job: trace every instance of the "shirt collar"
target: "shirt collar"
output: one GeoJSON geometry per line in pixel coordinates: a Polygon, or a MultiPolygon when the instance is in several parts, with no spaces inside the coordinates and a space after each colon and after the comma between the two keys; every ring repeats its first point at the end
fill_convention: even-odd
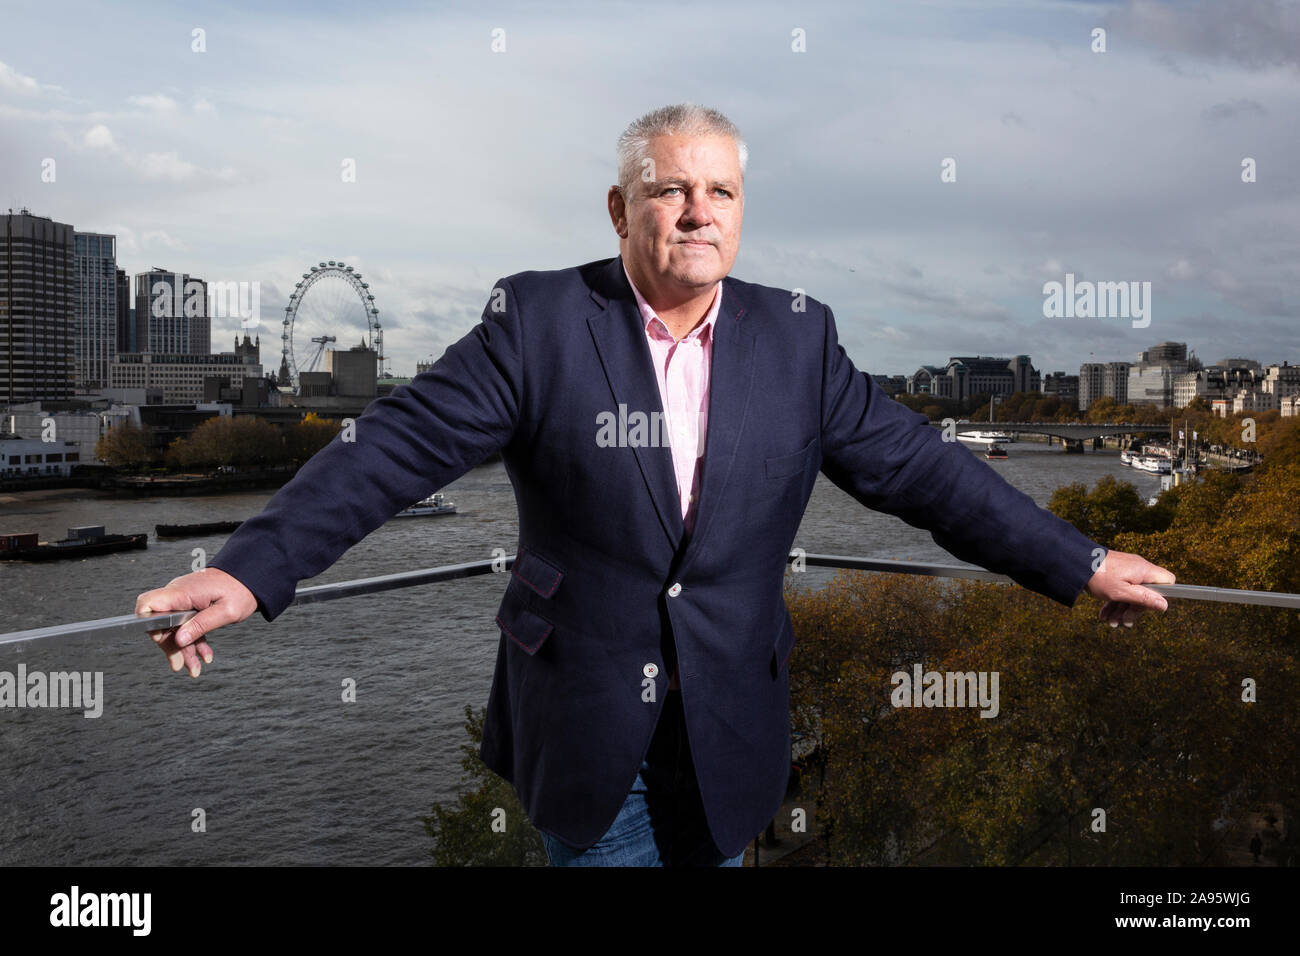
{"type": "MultiPolygon", "coordinates": [[[[703,339],[706,334],[711,335],[713,327],[720,312],[722,288],[722,282],[719,280],[712,304],[703,322],[684,337],[686,339],[697,337],[703,339]]],[[[626,268],[626,263],[622,261],[622,268],[634,293],[643,321],[643,329],[648,332],[652,323],[657,321],[667,330],[662,321],[654,310],[645,299],[633,281],[626,268]]]]}

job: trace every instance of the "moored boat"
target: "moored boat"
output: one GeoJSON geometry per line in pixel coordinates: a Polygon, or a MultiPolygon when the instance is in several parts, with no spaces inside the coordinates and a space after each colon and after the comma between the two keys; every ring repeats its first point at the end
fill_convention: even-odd
{"type": "Polygon", "coordinates": [[[0,534],[0,560],[39,561],[78,558],[113,553],[126,550],[147,548],[148,533],[120,534],[105,534],[103,525],[68,528],[68,537],[52,542],[39,542],[36,532],[0,534]]]}

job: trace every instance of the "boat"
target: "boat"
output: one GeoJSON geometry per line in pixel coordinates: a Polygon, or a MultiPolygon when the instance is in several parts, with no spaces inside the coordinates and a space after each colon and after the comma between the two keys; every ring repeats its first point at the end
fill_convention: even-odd
{"type": "Polygon", "coordinates": [[[39,561],[78,558],[118,552],[131,549],[147,549],[148,532],[128,534],[105,534],[103,525],[70,527],[67,537],[53,542],[40,542],[36,532],[0,534],[0,560],[39,561]]]}
{"type": "Polygon", "coordinates": [[[456,505],[452,502],[446,501],[442,492],[438,492],[398,512],[394,517],[420,517],[452,514],[456,512],[456,505]]]}
{"type": "Polygon", "coordinates": [[[1125,449],[1120,452],[1119,458],[1121,463],[1125,465],[1132,465],[1135,457],[1129,449],[1125,449]]]}
{"type": "Polygon", "coordinates": [[[1137,469],[1146,472],[1156,474],[1170,474],[1172,465],[1169,459],[1152,455],[1141,455],[1133,459],[1132,466],[1137,469]]]}
{"type": "Polygon", "coordinates": [[[156,535],[160,538],[169,538],[233,532],[241,525],[243,521],[219,521],[203,523],[171,525],[158,523],[155,527],[156,535]]]}
{"type": "Polygon", "coordinates": [[[1008,458],[1007,451],[998,444],[991,444],[986,451],[985,458],[991,460],[1000,460],[1008,458]]]}
{"type": "Polygon", "coordinates": [[[960,432],[956,435],[960,440],[978,444],[1003,444],[1015,441],[1015,436],[1005,432],[997,431],[973,431],[969,432],[960,432]]]}

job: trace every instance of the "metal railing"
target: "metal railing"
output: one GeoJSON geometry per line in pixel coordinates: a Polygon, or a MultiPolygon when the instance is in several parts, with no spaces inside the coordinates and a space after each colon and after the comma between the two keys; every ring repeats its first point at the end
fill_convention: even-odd
{"type": "MultiPolygon", "coordinates": [[[[490,559],[299,588],[288,607],[361,596],[397,589],[483,575],[510,568],[516,559],[510,557],[505,559],[490,559]]],[[[176,627],[196,614],[195,609],[147,615],[131,614],[0,634],[0,645],[62,637],[136,637],[147,631],[176,627]]],[[[796,552],[790,554],[789,561],[800,561],[807,566],[978,580],[1001,583],[1014,583],[1009,577],[968,565],[953,565],[796,552]]],[[[1146,584],[1148,588],[1169,599],[1207,601],[1300,609],[1300,594],[1229,589],[1194,585],[1146,584]]]]}

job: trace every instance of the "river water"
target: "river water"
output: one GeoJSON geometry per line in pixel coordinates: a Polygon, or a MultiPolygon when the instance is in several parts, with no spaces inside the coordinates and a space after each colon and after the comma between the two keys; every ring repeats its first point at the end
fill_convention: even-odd
{"type": "MultiPolygon", "coordinates": [[[[269,626],[259,614],[213,635],[215,659],[198,680],[172,672],[143,629],[137,640],[53,639],[0,647],[0,672],[71,671],[103,672],[103,716],[91,720],[75,709],[0,708],[0,865],[352,864],[405,865],[426,863],[431,842],[418,819],[436,802],[453,801],[459,791],[465,707],[486,705],[499,634],[492,619],[505,584],[501,576],[485,576],[290,609],[269,626]],[[356,680],[356,702],[342,702],[343,681],[356,680]]],[[[136,595],[190,571],[195,546],[214,557],[225,536],[158,541],[153,525],[248,518],[260,510],[274,491],[194,498],[114,498],[90,491],[0,493],[0,532],[38,531],[44,541],[60,538],[71,525],[104,524],[108,532],[151,532],[148,550],[42,564],[0,562],[0,633],[132,613],[136,595]]],[[[445,490],[459,508],[456,516],[389,521],[305,586],[492,557],[494,547],[513,551],[517,528],[513,491],[500,462],[474,470],[445,490]]],[[[812,552],[957,563],[922,531],[865,508],[820,475],[795,545],[812,552]]],[[[1010,459],[989,465],[1042,505],[1059,485],[1114,475],[1134,483],[1145,497],[1158,491],[1159,479],[1122,466],[1114,450],[1065,456],[1059,445],[1020,442],[1009,445],[1010,459]]],[[[834,572],[809,568],[805,581],[816,586],[834,572]]]]}

